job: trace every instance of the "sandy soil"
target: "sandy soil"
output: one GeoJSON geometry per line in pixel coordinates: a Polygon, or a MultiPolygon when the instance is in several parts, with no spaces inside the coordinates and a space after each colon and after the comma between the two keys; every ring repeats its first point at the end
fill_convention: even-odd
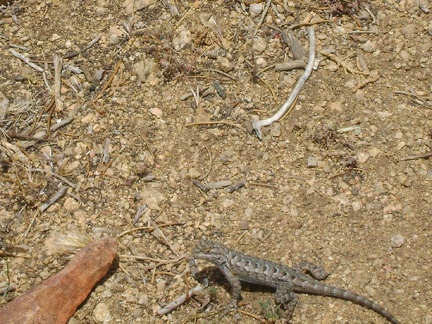
{"type": "MultiPolygon", "coordinates": [[[[362,294],[382,304],[403,323],[432,323],[431,218],[432,166],[427,154],[432,151],[431,84],[432,22],[427,1],[362,1],[358,9],[353,2],[341,14],[333,1],[273,1],[261,23],[266,1],[255,7],[236,1],[102,1],[30,1],[19,1],[2,11],[0,30],[0,159],[1,167],[0,180],[0,283],[9,283],[17,289],[2,296],[0,303],[4,304],[63,268],[67,261],[55,252],[54,236],[72,230],[98,237],[118,235],[120,265],[98,286],[69,322],[74,323],[107,323],[192,322],[199,315],[198,322],[259,322],[245,313],[232,313],[221,320],[214,312],[230,301],[229,288],[220,280],[202,296],[198,296],[166,316],[156,315],[158,310],[197,283],[191,278],[186,261],[177,257],[190,252],[196,240],[204,237],[222,242],[242,252],[289,265],[305,260],[320,264],[333,273],[325,282],[362,294]],[[304,22],[312,22],[316,33],[317,66],[303,88],[293,109],[282,120],[263,129],[263,140],[247,131],[252,118],[268,118],[281,107],[304,70],[275,71],[274,64],[293,61],[295,56],[281,34],[291,30],[307,57],[308,36],[304,22]],[[55,87],[54,55],[62,58],[61,87],[55,87]],[[39,71],[11,54],[11,49],[28,57],[39,71]],[[243,181],[246,185],[232,192],[225,186],[243,181]],[[119,236],[123,231],[149,226],[160,230],[138,230],[119,236]],[[48,207],[47,202],[61,190],[66,193],[48,207]],[[204,192],[193,183],[204,185],[204,192]]],[[[382,323],[386,322],[374,312],[344,301],[322,297],[301,295],[291,323],[382,323]]],[[[239,309],[269,322],[284,320],[274,313],[272,294],[246,286],[239,309]]]]}

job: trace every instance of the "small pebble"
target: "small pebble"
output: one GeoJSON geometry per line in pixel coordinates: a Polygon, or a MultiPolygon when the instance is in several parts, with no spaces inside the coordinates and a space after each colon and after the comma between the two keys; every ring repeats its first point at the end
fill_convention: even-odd
{"type": "Polygon", "coordinates": [[[141,318],[143,314],[143,310],[140,308],[138,308],[132,311],[132,317],[137,318],[141,318]]]}
{"type": "Polygon", "coordinates": [[[217,60],[218,67],[224,72],[228,73],[234,69],[234,65],[225,57],[218,57],[217,60]]]}
{"type": "Polygon", "coordinates": [[[370,53],[374,52],[377,48],[377,43],[369,40],[361,46],[364,52],[370,53]]]}
{"type": "Polygon", "coordinates": [[[154,115],[159,118],[161,118],[163,113],[161,109],[157,108],[153,108],[149,110],[151,111],[150,112],[154,115]]]}
{"type": "Polygon", "coordinates": [[[98,303],[94,309],[93,312],[93,318],[96,322],[100,323],[104,323],[109,321],[111,317],[108,307],[105,303],[98,303]]]}
{"type": "Polygon", "coordinates": [[[252,3],[249,8],[249,12],[255,14],[259,15],[260,14],[261,14],[263,8],[263,4],[261,3],[252,3]]]}
{"type": "Polygon", "coordinates": [[[273,137],[279,137],[281,134],[282,133],[281,126],[279,123],[274,123],[271,127],[271,128],[270,132],[273,137]]]}
{"type": "Polygon", "coordinates": [[[263,52],[266,48],[267,46],[267,42],[265,38],[261,37],[256,37],[254,40],[253,46],[252,46],[255,53],[259,54],[263,52]]]}
{"type": "Polygon", "coordinates": [[[248,230],[249,228],[249,222],[245,220],[241,220],[239,223],[239,229],[242,230],[248,230]]]}
{"type": "Polygon", "coordinates": [[[405,242],[405,238],[400,234],[395,234],[391,239],[391,246],[394,248],[400,248],[405,242]]]}
{"type": "Polygon", "coordinates": [[[313,168],[317,167],[318,163],[317,165],[317,159],[314,157],[309,157],[307,161],[307,167],[309,168],[313,168]]]}

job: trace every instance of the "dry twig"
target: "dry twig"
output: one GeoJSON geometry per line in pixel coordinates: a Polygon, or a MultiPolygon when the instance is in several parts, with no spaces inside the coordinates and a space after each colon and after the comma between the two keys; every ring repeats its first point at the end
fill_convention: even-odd
{"type": "Polygon", "coordinates": [[[327,57],[333,61],[340,66],[342,66],[344,69],[353,74],[368,75],[369,73],[358,71],[350,67],[347,64],[343,63],[345,62],[335,55],[328,52],[322,50],[320,53],[322,55],[327,57]]]}
{"type": "Polygon", "coordinates": [[[173,310],[181,305],[186,301],[198,293],[202,291],[203,291],[204,287],[201,285],[197,285],[197,286],[189,290],[184,294],[179,297],[164,307],[159,310],[158,309],[158,314],[161,315],[165,315],[169,313],[173,310]]]}
{"type": "Polygon", "coordinates": [[[427,159],[431,157],[432,157],[432,152],[429,152],[429,153],[417,155],[410,156],[403,158],[400,159],[400,161],[404,161],[420,159],[427,159]]]}
{"type": "Polygon", "coordinates": [[[61,80],[62,64],[62,60],[59,56],[55,55],[54,58],[54,95],[56,108],[59,113],[62,109],[63,107],[63,103],[61,100],[61,80]]]}
{"type": "Polygon", "coordinates": [[[44,72],[44,69],[36,64],[31,62],[29,58],[15,51],[14,49],[10,48],[9,51],[12,55],[18,58],[31,67],[39,72],[44,72]]]}
{"type": "Polygon", "coordinates": [[[100,36],[95,37],[90,43],[80,50],[75,52],[73,52],[64,56],[63,58],[66,59],[74,57],[79,55],[90,48],[91,47],[95,44],[100,40],[100,36]]]}
{"type": "Polygon", "coordinates": [[[241,129],[242,131],[246,131],[247,130],[243,127],[239,125],[233,123],[229,121],[219,120],[221,121],[215,121],[199,122],[195,122],[189,123],[184,126],[189,127],[189,126],[206,125],[215,125],[220,124],[235,127],[241,129]]]}

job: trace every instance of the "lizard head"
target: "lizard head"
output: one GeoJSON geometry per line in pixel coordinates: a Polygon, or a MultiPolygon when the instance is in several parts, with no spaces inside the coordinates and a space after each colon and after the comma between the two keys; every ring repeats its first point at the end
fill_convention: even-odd
{"type": "Polygon", "coordinates": [[[227,255],[228,249],[224,246],[216,242],[207,240],[200,240],[196,245],[193,251],[193,256],[196,258],[206,260],[216,265],[221,265],[226,262],[227,255]]]}

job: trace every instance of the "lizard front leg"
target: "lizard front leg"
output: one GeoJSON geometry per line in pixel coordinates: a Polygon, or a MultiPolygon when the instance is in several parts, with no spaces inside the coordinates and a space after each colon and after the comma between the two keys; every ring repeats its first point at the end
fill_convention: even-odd
{"type": "Polygon", "coordinates": [[[207,278],[204,278],[200,276],[198,268],[196,261],[196,259],[192,257],[187,258],[187,259],[189,266],[190,271],[193,278],[204,285],[206,287],[208,286],[209,282],[207,278]]]}
{"type": "Polygon", "coordinates": [[[219,267],[221,268],[220,269],[223,273],[230,284],[232,288],[232,293],[231,300],[228,306],[228,307],[232,309],[237,307],[237,304],[240,298],[241,292],[241,285],[240,281],[237,276],[231,272],[229,268],[227,266],[223,265],[219,267]]]}

